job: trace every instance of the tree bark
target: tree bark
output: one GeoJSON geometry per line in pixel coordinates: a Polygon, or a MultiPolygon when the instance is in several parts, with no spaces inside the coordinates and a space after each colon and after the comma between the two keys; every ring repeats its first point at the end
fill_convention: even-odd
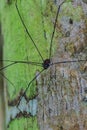
{"type": "MultiPolygon", "coordinates": [[[[87,72],[87,62],[85,61],[81,62],[76,62],[66,63],[56,64],[50,67],[44,74],[39,77],[38,84],[38,112],[37,114],[38,122],[40,130],[86,130],[87,128],[87,78],[86,80],[87,72]]],[[[69,16],[65,18],[68,20],[63,19],[60,24],[61,24],[61,28],[63,35],[58,44],[60,44],[57,46],[59,46],[52,60],[53,64],[54,62],[67,61],[65,60],[71,61],[81,59],[86,59],[87,53],[87,24],[85,21],[86,17],[84,14],[83,19],[84,20],[77,21],[74,19],[71,20],[73,21],[71,24],[69,16]],[[64,29],[66,29],[65,31],[64,33],[64,29]]],[[[78,4],[74,1],[74,8],[78,8],[78,4]]]]}

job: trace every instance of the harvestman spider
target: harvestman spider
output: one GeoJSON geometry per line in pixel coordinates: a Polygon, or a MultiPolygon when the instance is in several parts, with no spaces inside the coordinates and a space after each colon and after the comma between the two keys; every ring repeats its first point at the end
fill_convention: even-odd
{"type": "MultiPolygon", "coordinates": [[[[35,76],[33,78],[28,84],[25,90],[24,91],[24,92],[20,98],[18,103],[17,106],[18,106],[22,98],[26,93],[30,86],[33,81],[36,80],[37,77],[43,72],[51,66],[56,65],[54,64],[69,63],[74,62],[78,62],[87,61],[85,60],[72,60],[62,61],[56,62],[52,62],[51,58],[52,56],[52,52],[53,40],[56,28],[56,25],[60,10],[60,8],[64,2],[64,1],[59,5],[57,11],[55,20],[53,29],[50,43],[49,56],[48,58],[44,59],[41,53],[32,37],[25,24],[20,13],[17,3],[17,0],[16,0],[15,5],[17,12],[20,18],[20,22],[21,21],[23,26],[25,29],[28,36],[32,42],[32,44],[33,44],[35,48],[42,60],[42,63],[29,61],[21,61],[7,60],[2,60],[5,62],[9,62],[11,63],[1,68],[0,67],[0,71],[1,71],[9,67],[19,63],[21,64],[26,63],[24,64],[29,64],[37,66],[41,66],[42,68],[42,70],[35,76]]],[[[13,85],[13,83],[5,76],[1,73],[0,74],[5,78],[13,85]]],[[[42,21],[43,23],[44,25],[44,21],[42,21]]],[[[42,11],[41,14],[43,14],[42,11]]],[[[72,22],[71,20],[70,22],[72,22]]]]}

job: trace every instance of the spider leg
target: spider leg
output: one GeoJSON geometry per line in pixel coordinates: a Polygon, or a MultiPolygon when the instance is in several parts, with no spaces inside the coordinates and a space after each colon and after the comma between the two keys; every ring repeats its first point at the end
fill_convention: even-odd
{"type": "Polygon", "coordinates": [[[82,60],[72,60],[60,61],[49,64],[52,65],[64,63],[69,63],[80,62],[87,61],[86,59],[82,60]]]}
{"type": "Polygon", "coordinates": [[[15,4],[17,12],[19,16],[23,26],[24,26],[25,29],[27,34],[28,34],[28,36],[31,40],[38,53],[42,60],[43,62],[44,60],[41,53],[38,48],[30,33],[25,24],[20,13],[17,3],[17,0],[16,0],[15,4]]]}
{"type": "Polygon", "coordinates": [[[15,86],[4,74],[0,72],[0,75],[3,77],[15,88],[15,86]]]}
{"type": "Polygon", "coordinates": [[[11,66],[16,64],[16,62],[12,62],[14,63],[11,63],[5,66],[0,68],[0,72],[1,71],[11,66]]]}
{"type": "Polygon", "coordinates": [[[26,93],[30,86],[33,81],[46,69],[43,69],[35,76],[34,77],[28,84],[25,90],[24,91],[24,92],[21,96],[17,104],[17,108],[22,98],[26,93]]]}
{"type": "Polygon", "coordinates": [[[63,1],[59,6],[57,12],[55,20],[54,26],[51,38],[50,47],[49,59],[50,59],[52,54],[51,55],[52,51],[52,48],[53,40],[55,32],[57,20],[58,18],[61,5],[65,2],[63,1]]]}
{"type": "Polygon", "coordinates": [[[8,68],[9,67],[14,65],[18,63],[28,64],[32,64],[33,65],[42,67],[42,63],[33,62],[21,61],[16,61],[4,60],[0,60],[0,62],[4,61],[5,62],[13,62],[5,66],[0,68],[0,74],[4,79],[6,79],[15,89],[15,85],[4,75],[1,71],[3,71],[3,70],[8,68]]]}
{"type": "MultiPolygon", "coordinates": [[[[22,95],[19,100],[16,106],[17,106],[17,107],[20,113],[21,111],[22,115],[23,113],[19,107],[20,101],[21,101],[23,97],[26,93],[30,86],[33,81],[46,69],[42,69],[34,78],[30,81],[27,87],[22,95]]],[[[34,122],[34,119],[32,115],[32,122],[34,122]]],[[[32,109],[33,107],[33,101],[32,103],[32,109]]],[[[32,130],[33,130],[33,124],[32,126],[32,130]]]]}
{"type": "Polygon", "coordinates": [[[4,60],[0,60],[0,61],[13,62],[5,66],[0,68],[0,72],[1,71],[13,65],[21,63],[19,64],[29,64],[37,66],[41,66],[42,68],[42,63],[35,62],[25,61],[16,61],[4,60]]]}

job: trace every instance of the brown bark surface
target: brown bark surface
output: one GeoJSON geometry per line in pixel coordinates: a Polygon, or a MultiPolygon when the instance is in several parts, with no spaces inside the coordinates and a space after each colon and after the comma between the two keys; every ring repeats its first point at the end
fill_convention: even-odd
{"type": "MultiPolygon", "coordinates": [[[[44,74],[40,76],[37,82],[38,82],[38,94],[39,92],[38,99],[38,115],[37,113],[38,122],[40,130],[87,130],[87,61],[82,61],[84,62],[75,62],[58,64],[51,66],[44,74]]],[[[59,43],[58,48],[53,58],[53,63],[55,62],[69,60],[67,61],[73,60],[77,60],[86,59],[87,53],[87,25],[84,19],[77,23],[75,21],[74,23],[69,25],[69,29],[68,30],[66,30],[70,32],[70,36],[64,36],[60,39],[59,43]]],[[[63,24],[61,24],[61,29],[62,31],[63,24]]]]}

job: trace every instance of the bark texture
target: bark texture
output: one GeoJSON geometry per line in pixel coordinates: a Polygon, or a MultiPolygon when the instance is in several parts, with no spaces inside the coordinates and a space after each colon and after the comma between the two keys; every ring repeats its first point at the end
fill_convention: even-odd
{"type": "MultiPolygon", "coordinates": [[[[42,75],[37,79],[38,85],[38,94],[39,92],[38,99],[38,113],[37,115],[38,123],[40,130],[87,130],[87,61],[82,61],[84,62],[76,62],[57,64],[52,66],[42,75]]],[[[87,55],[87,24],[85,20],[85,16],[84,15],[84,19],[77,22],[76,21],[70,22],[70,18],[66,17],[66,21],[62,20],[61,23],[61,29],[63,33],[63,37],[59,40],[59,44],[56,52],[52,60],[53,63],[58,61],[75,60],[86,59],[87,55]]],[[[77,6],[75,1],[73,6],[77,6]]]]}

